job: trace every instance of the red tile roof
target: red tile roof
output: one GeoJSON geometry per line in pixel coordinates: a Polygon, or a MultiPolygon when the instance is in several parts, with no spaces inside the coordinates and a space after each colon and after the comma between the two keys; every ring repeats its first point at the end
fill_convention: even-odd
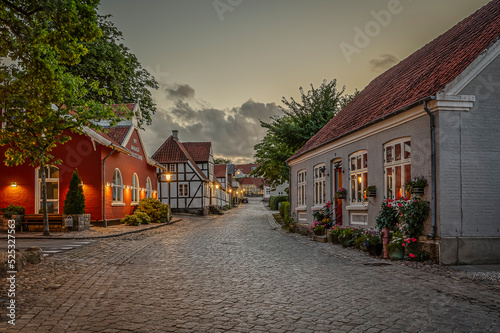
{"type": "Polygon", "coordinates": [[[317,148],[370,124],[392,115],[396,111],[401,110],[427,97],[435,95],[462,72],[490,45],[500,36],[500,0],[494,0],[489,3],[428,44],[376,78],[350,103],[291,157],[289,161],[317,148]]]}
{"type": "Polygon", "coordinates": [[[107,133],[104,134],[106,134],[121,145],[123,144],[125,138],[129,131],[132,126],[133,125],[127,125],[129,126],[124,126],[106,127],[107,133]]]}
{"type": "Polygon", "coordinates": [[[186,149],[192,157],[196,162],[208,162],[210,158],[211,144],[211,142],[184,142],[186,143],[182,143],[186,149]]]}
{"type": "Polygon", "coordinates": [[[225,164],[218,164],[214,165],[214,173],[215,177],[220,178],[224,178],[226,177],[227,169],[227,165],[225,164]]]}
{"type": "Polygon", "coordinates": [[[263,186],[265,182],[263,178],[259,178],[249,177],[248,178],[240,179],[238,179],[238,182],[242,185],[254,185],[259,188],[263,186]]]}
{"type": "Polygon", "coordinates": [[[259,166],[259,164],[243,164],[241,165],[234,165],[234,171],[241,170],[243,173],[248,175],[253,170],[251,169],[259,166]]]}

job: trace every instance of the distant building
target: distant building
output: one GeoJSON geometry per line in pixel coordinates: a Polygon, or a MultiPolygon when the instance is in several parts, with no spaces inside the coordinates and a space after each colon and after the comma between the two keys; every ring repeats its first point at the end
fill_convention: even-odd
{"type": "Polygon", "coordinates": [[[240,186],[244,191],[244,195],[247,196],[263,196],[264,192],[264,180],[261,178],[247,177],[249,178],[242,178],[238,179],[239,184],[240,182],[240,186]]]}
{"type": "Polygon", "coordinates": [[[251,171],[255,170],[259,165],[260,164],[242,164],[240,165],[234,165],[234,178],[238,179],[239,178],[245,178],[250,176],[251,171]]]}

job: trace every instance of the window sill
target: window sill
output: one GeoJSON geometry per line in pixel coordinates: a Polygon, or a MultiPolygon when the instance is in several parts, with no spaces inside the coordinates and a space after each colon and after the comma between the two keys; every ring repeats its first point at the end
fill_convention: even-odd
{"type": "Polygon", "coordinates": [[[125,206],[125,203],[121,202],[113,202],[111,205],[111,206],[116,207],[120,207],[125,206]]]}
{"type": "Polygon", "coordinates": [[[139,202],[133,202],[132,201],[131,206],[139,206],[139,202]]]}
{"type": "Polygon", "coordinates": [[[354,205],[346,206],[346,210],[351,211],[367,211],[368,209],[368,205],[358,204],[354,205]]]}
{"type": "Polygon", "coordinates": [[[319,210],[320,210],[324,208],[324,205],[320,206],[314,206],[310,208],[314,211],[319,210]]]}
{"type": "Polygon", "coordinates": [[[299,206],[295,208],[297,209],[295,210],[300,211],[305,211],[307,210],[307,206],[299,206]]]}

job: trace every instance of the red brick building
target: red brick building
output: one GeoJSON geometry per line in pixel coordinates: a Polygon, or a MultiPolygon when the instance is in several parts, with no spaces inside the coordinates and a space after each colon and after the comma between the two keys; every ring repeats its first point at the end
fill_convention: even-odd
{"type": "MultiPolygon", "coordinates": [[[[157,187],[156,170],[163,167],[147,155],[137,124],[137,119],[125,120],[114,127],[108,128],[106,133],[99,133],[86,127],[85,134],[78,134],[70,133],[72,140],[63,145],[58,146],[53,152],[54,157],[62,159],[62,164],[48,167],[47,180],[48,213],[62,213],[64,202],[73,171],[77,168],[83,183],[86,207],[86,213],[91,215],[92,220],[103,220],[103,212],[107,220],[116,220],[132,213],[139,200],[146,197],[157,197],[157,187]]],[[[41,181],[39,169],[30,166],[26,163],[20,166],[10,167],[1,162],[0,167],[0,207],[5,207],[11,203],[23,206],[28,214],[38,213],[41,206],[41,181]]],[[[139,105],[134,103],[125,105],[136,114],[140,114],[139,105]]],[[[4,146],[0,148],[0,154],[2,158],[8,147],[4,146]]]]}

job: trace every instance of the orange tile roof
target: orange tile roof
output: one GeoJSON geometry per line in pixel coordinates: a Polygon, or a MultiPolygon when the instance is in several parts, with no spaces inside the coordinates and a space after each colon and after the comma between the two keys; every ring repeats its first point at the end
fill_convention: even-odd
{"type": "Polygon", "coordinates": [[[437,93],[464,71],[487,47],[497,40],[500,34],[500,0],[493,0],[470,16],[459,23],[449,30],[373,80],[368,86],[359,93],[357,97],[342,110],[287,161],[294,159],[308,152],[392,115],[396,112],[437,93]]]}
{"type": "Polygon", "coordinates": [[[251,169],[259,166],[259,164],[243,164],[241,165],[234,165],[234,171],[241,170],[243,173],[248,175],[253,170],[251,169]]]}
{"type": "Polygon", "coordinates": [[[106,134],[121,145],[123,144],[125,138],[129,131],[132,126],[133,125],[127,125],[129,126],[124,126],[106,127],[107,133],[104,134],[106,134]]]}
{"type": "Polygon", "coordinates": [[[208,162],[210,158],[211,144],[211,142],[185,142],[183,143],[182,143],[186,149],[192,157],[196,162],[208,162]]]}
{"type": "Polygon", "coordinates": [[[225,164],[218,164],[214,165],[214,173],[215,177],[220,178],[224,178],[226,177],[227,169],[227,165],[225,164]]]}

